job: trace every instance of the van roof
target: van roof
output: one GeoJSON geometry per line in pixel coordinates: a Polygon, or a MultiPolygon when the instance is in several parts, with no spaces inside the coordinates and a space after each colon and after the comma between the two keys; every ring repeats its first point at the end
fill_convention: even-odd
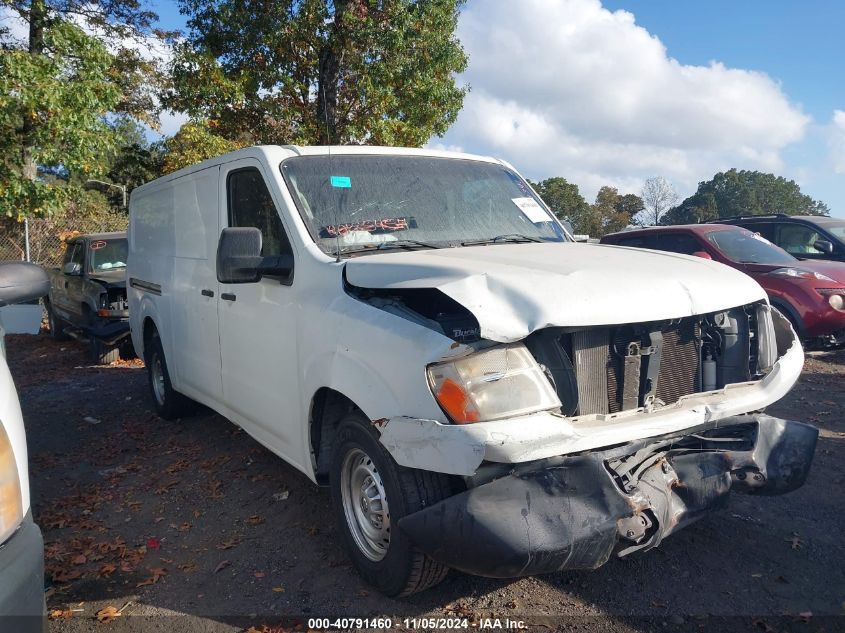
{"type": "Polygon", "coordinates": [[[266,159],[269,163],[280,162],[287,158],[298,156],[325,155],[397,155],[420,156],[466,159],[508,164],[492,157],[432,149],[418,148],[371,146],[360,145],[334,146],[261,145],[248,147],[221,155],[171,173],[149,182],[133,190],[132,195],[207,168],[244,158],[266,159]]]}

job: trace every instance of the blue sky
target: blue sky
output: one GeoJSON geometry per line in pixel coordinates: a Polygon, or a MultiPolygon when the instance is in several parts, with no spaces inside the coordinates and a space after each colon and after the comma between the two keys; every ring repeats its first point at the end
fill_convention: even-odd
{"type": "Polygon", "coordinates": [[[842,29],[845,24],[845,3],[841,0],[771,0],[765,1],[708,0],[704,2],[686,2],[674,0],[605,0],[602,5],[611,10],[623,9],[634,14],[637,22],[662,41],[671,56],[686,64],[705,64],[712,60],[718,60],[730,66],[763,71],[781,84],[783,91],[813,119],[805,141],[786,148],[784,153],[788,167],[801,174],[807,192],[829,204],[833,214],[845,218],[845,174],[834,174],[825,163],[829,124],[834,110],[845,110],[845,40],[842,29]]]}
{"type": "MultiPolygon", "coordinates": [[[[797,180],[807,193],[828,203],[834,215],[845,217],[845,112],[835,125],[835,112],[845,110],[845,40],[840,33],[845,20],[845,2],[832,0],[685,1],[664,0],[469,0],[462,12],[458,33],[470,57],[470,67],[461,80],[472,88],[458,121],[443,139],[433,139],[430,145],[504,157],[533,179],[562,175],[578,185],[589,200],[604,183],[619,187],[620,191],[638,193],[643,179],[656,174],[669,178],[682,198],[693,192],[698,181],[709,179],[717,171],[733,167],[769,171],[797,180]]],[[[183,28],[184,19],[172,3],[153,2],[165,28],[183,28]]]]}

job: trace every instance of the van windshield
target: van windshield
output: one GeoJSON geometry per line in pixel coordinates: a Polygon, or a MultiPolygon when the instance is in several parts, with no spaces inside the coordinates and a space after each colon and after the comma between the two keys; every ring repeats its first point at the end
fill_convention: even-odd
{"type": "Polygon", "coordinates": [[[436,248],[484,243],[566,241],[566,235],[523,179],[502,165],[470,160],[412,156],[348,155],[304,156],[287,159],[281,165],[281,170],[300,213],[316,242],[324,252],[334,255],[398,248],[436,248]]]}

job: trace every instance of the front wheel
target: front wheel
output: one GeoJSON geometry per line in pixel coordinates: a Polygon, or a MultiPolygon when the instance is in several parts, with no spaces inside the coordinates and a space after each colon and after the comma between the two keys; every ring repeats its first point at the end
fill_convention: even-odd
{"type": "Polygon", "coordinates": [[[405,596],[424,590],[441,582],[448,572],[448,568],[430,558],[416,548],[397,526],[400,519],[451,495],[450,478],[442,474],[400,467],[382,447],[363,414],[353,412],[341,422],[337,434],[331,469],[330,481],[333,510],[347,550],[356,568],[363,578],[388,596],[405,596]]]}

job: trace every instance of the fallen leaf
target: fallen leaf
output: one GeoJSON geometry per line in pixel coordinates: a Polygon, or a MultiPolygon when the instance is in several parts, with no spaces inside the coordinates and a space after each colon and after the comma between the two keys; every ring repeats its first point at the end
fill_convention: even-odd
{"type": "Polygon", "coordinates": [[[785,541],[790,543],[792,549],[795,550],[801,549],[804,543],[803,542],[797,533],[793,533],[791,537],[784,539],[785,541]]]}
{"type": "Polygon", "coordinates": [[[114,564],[110,563],[104,563],[99,569],[98,574],[102,577],[108,578],[117,568],[114,564]]]}
{"type": "Polygon", "coordinates": [[[319,528],[315,526],[312,526],[308,528],[307,532],[309,536],[315,536],[320,533],[319,532],[319,528]]]}
{"type": "Polygon", "coordinates": [[[112,606],[108,606],[96,612],[96,619],[101,622],[108,622],[116,618],[122,616],[120,612],[116,607],[112,606]]]}
{"type": "Polygon", "coordinates": [[[49,619],[69,619],[73,617],[73,611],[69,609],[65,610],[54,610],[50,611],[48,615],[49,619]]]}
{"type": "Polygon", "coordinates": [[[214,573],[218,573],[219,572],[230,565],[232,563],[228,560],[225,560],[218,564],[218,566],[214,569],[214,573]]]}
{"type": "Polygon", "coordinates": [[[226,541],[217,545],[217,549],[224,550],[230,549],[238,545],[241,542],[237,538],[233,538],[228,541],[226,541]]]}
{"type": "Polygon", "coordinates": [[[151,585],[157,583],[160,578],[167,575],[167,571],[162,568],[154,568],[149,570],[154,574],[145,580],[137,584],[136,587],[146,586],[151,585]]]}
{"type": "Polygon", "coordinates": [[[86,563],[87,561],[87,557],[83,554],[79,554],[72,559],[73,564],[76,565],[81,565],[86,563]]]}
{"type": "Polygon", "coordinates": [[[285,592],[285,588],[282,586],[272,587],[272,591],[276,593],[283,593],[285,592]]]}
{"type": "Polygon", "coordinates": [[[516,609],[518,605],[518,604],[516,600],[510,600],[509,602],[505,603],[505,607],[509,609],[516,609]]]}
{"type": "Polygon", "coordinates": [[[265,577],[265,573],[262,571],[255,571],[253,575],[254,575],[255,578],[260,579],[265,577]]]}
{"type": "Polygon", "coordinates": [[[262,516],[258,515],[252,515],[246,519],[246,523],[250,525],[258,525],[262,524],[266,521],[262,516]]]}

